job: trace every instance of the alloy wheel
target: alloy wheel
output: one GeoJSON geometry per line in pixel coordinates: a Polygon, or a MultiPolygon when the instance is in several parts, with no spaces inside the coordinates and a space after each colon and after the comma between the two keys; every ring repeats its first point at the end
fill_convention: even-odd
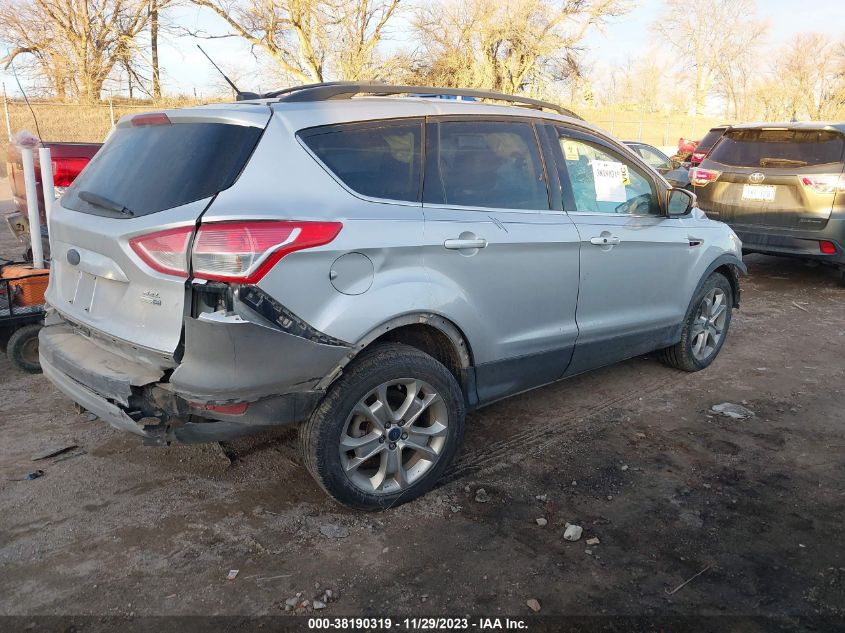
{"type": "Polygon", "coordinates": [[[698,361],[706,361],[717,349],[724,335],[725,325],[728,314],[727,295],[722,289],[717,287],[710,290],[703,298],[698,308],[696,317],[691,328],[692,354],[698,361]]]}
{"type": "Polygon", "coordinates": [[[446,447],[448,426],[448,410],[444,400],[429,383],[417,379],[403,378],[382,383],[359,400],[346,421],[340,439],[339,449],[342,467],[351,483],[359,489],[370,494],[392,494],[410,487],[435,465],[446,447]]]}

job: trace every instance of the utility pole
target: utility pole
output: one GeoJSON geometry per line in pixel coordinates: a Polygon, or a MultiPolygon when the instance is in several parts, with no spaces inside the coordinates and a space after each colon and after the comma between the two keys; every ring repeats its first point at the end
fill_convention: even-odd
{"type": "Polygon", "coordinates": [[[3,89],[3,98],[5,117],[5,121],[9,140],[11,141],[12,137],[12,132],[10,116],[8,102],[7,93],[6,95],[5,81],[2,85],[3,89]]]}
{"type": "Polygon", "coordinates": [[[158,0],[150,0],[150,26],[151,48],[152,74],[152,86],[153,98],[157,100],[161,100],[161,89],[159,68],[158,45],[158,31],[159,27],[158,0]]]}

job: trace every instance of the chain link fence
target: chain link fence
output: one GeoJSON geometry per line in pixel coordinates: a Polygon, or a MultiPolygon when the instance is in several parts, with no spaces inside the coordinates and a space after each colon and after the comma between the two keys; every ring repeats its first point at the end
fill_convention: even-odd
{"type": "MultiPolygon", "coordinates": [[[[47,141],[80,142],[102,142],[113,125],[124,115],[157,109],[189,106],[193,103],[184,102],[172,102],[139,104],[107,103],[90,105],[70,104],[54,102],[31,102],[42,140],[47,141]]],[[[603,108],[599,109],[581,109],[577,112],[587,120],[610,133],[614,137],[628,141],[639,141],[663,148],[672,154],[680,137],[698,139],[712,127],[727,121],[714,118],[639,112],[622,109],[603,108]]],[[[31,110],[21,101],[4,99],[3,108],[7,138],[24,129],[36,134],[36,127],[31,110]]]]}

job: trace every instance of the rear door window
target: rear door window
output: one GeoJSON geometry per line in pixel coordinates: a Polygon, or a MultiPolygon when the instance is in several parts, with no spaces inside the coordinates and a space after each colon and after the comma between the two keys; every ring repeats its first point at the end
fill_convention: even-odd
{"type": "Polygon", "coordinates": [[[425,203],[475,207],[532,210],[549,210],[549,201],[543,165],[533,127],[530,123],[515,121],[439,121],[430,127],[437,140],[432,146],[438,148],[427,159],[425,203]]]}
{"type": "Polygon", "coordinates": [[[671,168],[671,160],[665,155],[655,149],[645,145],[637,145],[636,148],[640,155],[647,164],[656,169],[667,169],[671,168]]]}
{"type": "Polygon", "coordinates": [[[344,124],[311,129],[300,132],[299,136],[306,145],[331,173],[352,191],[365,196],[391,200],[419,202],[421,193],[422,129],[423,119],[406,119],[399,121],[386,121],[344,124]]]}
{"type": "Polygon", "coordinates": [[[176,207],[211,196],[232,185],[244,167],[261,135],[262,128],[207,122],[118,127],[63,196],[61,204],[67,208],[86,213],[119,217],[138,217],[176,207]],[[125,208],[129,213],[119,213],[97,204],[91,204],[91,200],[108,200],[108,207],[125,208]]]}
{"type": "Polygon", "coordinates": [[[811,166],[842,162],[845,149],[845,136],[835,132],[822,130],[804,130],[771,129],[767,130],[732,130],[725,135],[709,155],[709,159],[723,164],[738,167],[765,168],[782,168],[811,166]]]}

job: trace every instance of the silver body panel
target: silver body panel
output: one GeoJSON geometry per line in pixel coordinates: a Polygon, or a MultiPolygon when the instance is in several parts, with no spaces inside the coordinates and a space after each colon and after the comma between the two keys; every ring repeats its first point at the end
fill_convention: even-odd
{"type": "MultiPolygon", "coordinates": [[[[583,121],[519,108],[430,99],[376,97],[313,103],[243,103],[167,112],[172,117],[267,127],[236,183],[211,198],[134,219],[114,219],[74,212],[57,205],[51,221],[53,272],[46,299],[65,320],[91,330],[95,343],[124,358],[140,358],[153,370],[176,368],[170,391],[190,375],[190,395],[227,402],[324,389],[359,350],[392,323],[406,323],[417,315],[444,319],[452,338],[461,335],[480,386],[467,400],[485,402],[621,358],[643,345],[666,343],[682,322],[698,285],[719,257],[741,268],[741,243],[726,225],[708,219],[698,210],[682,218],[463,207],[379,200],[355,194],[330,173],[296,136],[297,131],[316,126],[368,120],[436,116],[535,117],[606,137],[583,121]],[[255,325],[226,322],[226,318],[192,320],[190,312],[190,282],[150,270],[127,246],[132,236],[173,227],[238,219],[331,220],[344,226],[332,243],[286,255],[256,286],[315,330],[342,343],[335,347],[297,341],[295,353],[268,323],[257,317],[255,325]],[[225,373],[250,364],[237,337],[258,328],[269,345],[278,344],[279,370],[290,384],[255,376],[254,384],[226,385],[225,373]],[[199,364],[188,370],[179,366],[182,358],[220,363],[204,386],[199,364]],[[647,341],[603,355],[594,350],[631,337],[647,341]],[[446,241],[484,239],[484,248],[446,248],[446,241]],[[197,349],[219,335],[229,338],[213,355],[197,349]],[[609,247],[590,242],[603,234],[619,239],[609,247]],[[79,265],[68,264],[67,253],[73,248],[81,254],[79,265]],[[298,366],[283,368],[286,357],[298,366]]],[[[127,429],[123,413],[106,398],[97,411],[127,429]]],[[[51,364],[45,373],[70,396],[68,378],[51,364]]],[[[88,408],[89,387],[73,398],[88,408]]],[[[619,152],[642,165],[640,159],[617,142],[619,152]]],[[[238,317],[251,319],[250,312],[241,310],[238,317]]]]}
{"type": "Polygon", "coordinates": [[[162,366],[172,365],[174,353],[179,343],[186,298],[185,280],[152,270],[130,249],[129,240],[137,235],[170,228],[193,225],[208,203],[206,199],[161,213],[126,220],[79,213],[56,205],[50,219],[51,259],[50,281],[45,297],[49,304],[68,320],[93,329],[129,345],[151,351],[158,356],[162,366]],[[68,261],[68,254],[71,250],[79,252],[80,262],[75,266],[68,261]]]}

